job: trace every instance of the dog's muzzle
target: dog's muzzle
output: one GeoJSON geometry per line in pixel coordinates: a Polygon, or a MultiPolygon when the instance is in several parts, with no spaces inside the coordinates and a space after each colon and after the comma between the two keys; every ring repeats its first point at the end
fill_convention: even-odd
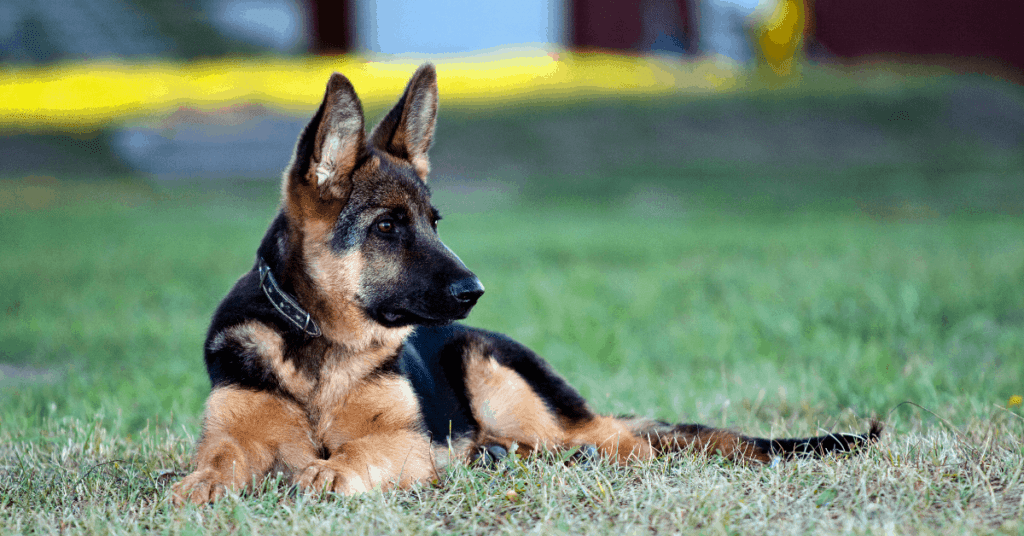
{"type": "Polygon", "coordinates": [[[478,278],[474,276],[470,276],[459,280],[449,285],[449,293],[454,299],[462,305],[469,306],[475,305],[477,301],[484,293],[484,287],[478,278]]]}

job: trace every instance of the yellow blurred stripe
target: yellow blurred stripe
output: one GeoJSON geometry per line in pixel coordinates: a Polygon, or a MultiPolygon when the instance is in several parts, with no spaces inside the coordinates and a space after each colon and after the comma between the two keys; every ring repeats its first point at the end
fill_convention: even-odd
{"type": "MultiPolygon", "coordinates": [[[[108,125],[162,116],[181,106],[212,110],[244,102],[258,102],[280,110],[306,113],[320,101],[329,73],[337,71],[347,75],[366,105],[383,105],[393,101],[421,60],[370,62],[354,56],[279,59],[254,58],[214,60],[189,63],[159,62],[140,63],[99,61],[0,70],[0,129],[88,131],[108,125]]],[[[705,62],[687,62],[605,54],[551,54],[535,51],[511,56],[499,53],[479,56],[436,60],[442,101],[446,106],[487,102],[511,102],[555,98],[581,98],[604,95],[638,96],[664,94],[680,91],[711,92],[734,88],[738,74],[705,62]]]]}

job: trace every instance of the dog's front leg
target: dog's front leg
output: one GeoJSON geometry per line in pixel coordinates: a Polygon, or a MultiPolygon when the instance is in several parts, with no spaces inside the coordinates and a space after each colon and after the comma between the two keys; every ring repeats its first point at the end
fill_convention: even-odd
{"type": "Polygon", "coordinates": [[[365,491],[377,487],[387,489],[395,485],[406,487],[417,481],[428,480],[436,474],[429,436],[425,433],[418,401],[407,379],[397,374],[381,374],[363,381],[350,390],[338,391],[338,395],[319,399],[325,411],[317,420],[315,436],[330,454],[328,459],[313,460],[295,479],[296,484],[313,492],[331,491],[348,494],[365,491]]]}
{"type": "Polygon", "coordinates": [[[312,443],[309,425],[304,412],[297,404],[270,393],[233,387],[218,387],[209,395],[204,422],[204,429],[194,460],[196,470],[172,488],[172,502],[177,505],[192,502],[198,504],[215,501],[231,489],[243,489],[256,478],[263,478],[277,461],[292,471],[305,467],[316,458],[317,450],[312,443]]]}
{"type": "Polygon", "coordinates": [[[429,441],[422,433],[410,430],[401,430],[396,432],[376,434],[356,439],[341,446],[326,460],[316,460],[297,476],[296,483],[301,487],[315,493],[330,491],[350,495],[379,487],[385,490],[396,486],[407,488],[416,482],[428,480],[436,474],[429,441]]]}

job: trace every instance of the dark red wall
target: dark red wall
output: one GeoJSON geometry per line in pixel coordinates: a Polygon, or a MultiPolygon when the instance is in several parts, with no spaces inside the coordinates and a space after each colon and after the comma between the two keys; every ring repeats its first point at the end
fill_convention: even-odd
{"type": "Polygon", "coordinates": [[[355,25],[354,9],[349,0],[310,0],[309,4],[313,35],[312,48],[314,52],[323,53],[335,53],[350,50],[353,45],[353,29],[355,25]]]}
{"type": "Polygon", "coordinates": [[[816,0],[813,5],[814,36],[827,50],[841,57],[854,57],[868,55],[943,55],[1000,60],[1019,69],[1024,69],[1024,4],[1018,0],[816,0]]]}
{"type": "Polygon", "coordinates": [[[630,49],[639,42],[641,35],[640,10],[640,0],[574,0],[572,8],[572,38],[574,46],[584,48],[599,48],[630,49]]]}
{"type": "MultiPolygon", "coordinates": [[[[636,49],[641,43],[643,37],[641,22],[642,0],[571,0],[571,46],[582,48],[636,49]]],[[[687,2],[683,0],[676,0],[676,5],[683,32],[688,38],[691,34],[687,2]]]]}

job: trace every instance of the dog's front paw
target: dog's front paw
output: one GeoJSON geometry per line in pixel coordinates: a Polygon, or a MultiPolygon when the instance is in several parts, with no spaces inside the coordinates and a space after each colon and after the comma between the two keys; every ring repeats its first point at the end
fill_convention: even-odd
{"type": "Polygon", "coordinates": [[[316,460],[302,471],[294,481],[298,486],[312,493],[334,492],[349,495],[367,491],[367,485],[360,476],[330,460],[316,460]]]}
{"type": "Polygon", "coordinates": [[[232,484],[217,471],[212,469],[204,469],[195,471],[173,486],[171,500],[175,506],[183,506],[187,501],[198,505],[213,502],[224,496],[232,484]]]}

